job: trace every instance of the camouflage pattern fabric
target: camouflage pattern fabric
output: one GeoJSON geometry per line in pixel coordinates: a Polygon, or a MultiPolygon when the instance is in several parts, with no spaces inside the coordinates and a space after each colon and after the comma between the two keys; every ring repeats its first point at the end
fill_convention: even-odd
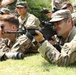
{"type": "Polygon", "coordinates": [[[11,44],[9,46],[10,40],[9,39],[5,38],[6,39],[0,38],[0,52],[9,52],[9,48],[10,46],[11,44]],[[8,45],[9,47],[7,47],[8,45]]]}
{"type": "Polygon", "coordinates": [[[26,35],[21,35],[17,40],[16,42],[11,49],[12,52],[17,52],[17,51],[22,53],[33,52],[34,49],[37,53],[37,48],[34,46],[33,46],[32,42],[28,39],[26,35]]]}
{"type": "Polygon", "coordinates": [[[50,63],[57,64],[58,66],[66,66],[68,65],[75,62],[76,61],[76,29],[74,25],[68,36],[64,42],[62,40],[60,41],[59,45],[61,42],[63,42],[63,46],[62,46],[61,53],[53,46],[48,41],[46,41],[42,44],[42,46],[40,46],[40,48],[38,50],[41,53],[42,57],[44,57],[46,60],[48,60],[50,63]],[[74,39],[73,38],[74,38],[74,39]],[[73,40],[72,39],[73,39],[73,40]],[[71,40],[72,40],[72,41],[71,40]]]}
{"type": "Polygon", "coordinates": [[[45,41],[39,49],[38,51],[41,53],[42,57],[43,57],[51,63],[56,64],[59,66],[68,66],[70,64],[74,63],[76,60],[76,44],[75,46],[76,42],[76,38],[75,36],[75,40],[74,40],[69,43],[65,43],[61,51],[61,53],[47,41],[45,41]]]}
{"type": "Polygon", "coordinates": [[[0,38],[0,61],[6,60],[7,59],[5,55],[5,52],[9,52],[11,50],[6,46],[8,45],[10,41],[6,38],[4,39],[0,38]]]}
{"type": "Polygon", "coordinates": [[[7,38],[3,39],[0,39],[0,52],[19,52],[23,53],[30,52],[38,52],[37,49],[37,48],[39,48],[34,45],[33,44],[28,38],[26,35],[20,35],[22,36],[18,37],[18,39],[13,42],[12,42],[8,39],[7,38]]]}
{"type": "Polygon", "coordinates": [[[59,40],[59,44],[63,46],[64,44],[65,43],[70,42],[76,34],[76,27],[74,25],[68,36],[65,41],[64,39],[63,41],[63,38],[60,38],[59,40]]]}
{"type": "Polygon", "coordinates": [[[25,53],[30,52],[34,52],[35,53],[39,51],[37,51],[38,47],[34,46],[32,42],[28,39],[26,35],[22,35],[19,37],[18,38],[16,41],[12,42],[8,39],[6,38],[4,39],[0,38],[0,59],[2,57],[3,59],[4,54],[8,52],[20,52],[25,54],[25,53]]]}
{"type": "Polygon", "coordinates": [[[40,22],[39,19],[33,15],[29,13],[27,13],[26,17],[24,19],[21,19],[21,17],[18,18],[19,19],[20,25],[19,27],[21,29],[24,30],[24,27],[27,29],[39,29],[40,28],[40,22]],[[24,26],[21,25],[24,23],[24,26]],[[24,22],[25,22],[25,23],[24,22]]]}

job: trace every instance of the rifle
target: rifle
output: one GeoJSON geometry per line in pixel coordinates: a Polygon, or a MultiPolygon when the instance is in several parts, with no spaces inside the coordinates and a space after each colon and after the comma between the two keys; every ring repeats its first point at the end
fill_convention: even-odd
{"type": "Polygon", "coordinates": [[[4,33],[11,34],[26,34],[28,31],[32,36],[36,36],[38,34],[34,31],[36,30],[40,31],[43,35],[45,39],[49,40],[53,40],[52,39],[51,37],[56,34],[56,33],[53,28],[51,24],[47,22],[45,22],[41,23],[45,26],[40,29],[26,29],[24,26],[24,30],[21,30],[21,29],[17,31],[8,31],[4,33]]]}
{"type": "Polygon", "coordinates": [[[12,31],[7,31],[3,33],[10,34],[22,34],[20,35],[25,34],[27,33],[25,32],[28,32],[32,35],[34,36],[37,35],[35,31],[36,30],[40,30],[38,29],[26,29],[28,30],[24,30],[12,31]]]}

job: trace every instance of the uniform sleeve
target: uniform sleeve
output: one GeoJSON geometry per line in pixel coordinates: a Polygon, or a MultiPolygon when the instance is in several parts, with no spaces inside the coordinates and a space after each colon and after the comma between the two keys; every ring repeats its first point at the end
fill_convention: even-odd
{"type": "Polygon", "coordinates": [[[12,52],[19,52],[23,53],[27,52],[30,47],[32,43],[31,42],[26,35],[21,35],[17,40],[16,42],[11,49],[12,52]]]}
{"type": "Polygon", "coordinates": [[[4,38],[0,38],[0,52],[9,52],[10,50],[9,45],[10,47],[10,42],[11,42],[8,38],[2,39],[4,38]]]}
{"type": "Polygon", "coordinates": [[[56,48],[51,45],[48,41],[45,41],[42,45],[38,50],[41,54],[42,56],[43,57],[47,60],[52,63],[56,63],[56,62],[58,59],[60,55],[60,54],[56,48]]]}
{"type": "Polygon", "coordinates": [[[71,42],[67,43],[65,43],[61,50],[61,53],[55,48],[47,41],[46,40],[38,50],[42,56],[43,57],[51,63],[56,64],[59,66],[68,66],[70,64],[74,63],[76,60],[76,35],[71,42]]]}

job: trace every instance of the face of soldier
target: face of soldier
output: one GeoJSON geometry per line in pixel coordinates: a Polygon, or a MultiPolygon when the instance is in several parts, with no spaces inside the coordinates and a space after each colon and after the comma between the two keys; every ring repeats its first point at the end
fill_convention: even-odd
{"type": "Polygon", "coordinates": [[[66,22],[63,20],[59,21],[54,23],[54,27],[58,36],[62,36],[63,37],[67,35],[68,33],[68,26],[67,22],[66,22]]]}
{"type": "MultiPolygon", "coordinates": [[[[24,15],[26,15],[27,11],[27,8],[23,7],[17,7],[16,9],[17,13],[21,16],[24,15]]],[[[25,17],[26,16],[24,16],[24,17],[25,17]]]]}
{"type": "Polygon", "coordinates": [[[7,22],[1,21],[0,22],[0,37],[5,38],[9,38],[10,40],[14,39],[15,35],[16,34],[6,34],[3,32],[12,31],[17,31],[17,27],[14,25],[7,22]],[[2,28],[2,26],[3,26],[3,27],[2,28]]]}
{"type": "Polygon", "coordinates": [[[73,10],[73,7],[71,6],[67,6],[66,4],[64,5],[60,8],[65,9],[66,9],[70,11],[72,14],[73,10]]]}

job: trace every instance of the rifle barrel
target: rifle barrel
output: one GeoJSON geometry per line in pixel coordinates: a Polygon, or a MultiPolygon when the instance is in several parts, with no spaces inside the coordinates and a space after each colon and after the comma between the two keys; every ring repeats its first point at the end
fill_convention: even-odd
{"type": "Polygon", "coordinates": [[[22,31],[8,31],[3,33],[7,34],[24,34],[26,32],[22,31]]]}

